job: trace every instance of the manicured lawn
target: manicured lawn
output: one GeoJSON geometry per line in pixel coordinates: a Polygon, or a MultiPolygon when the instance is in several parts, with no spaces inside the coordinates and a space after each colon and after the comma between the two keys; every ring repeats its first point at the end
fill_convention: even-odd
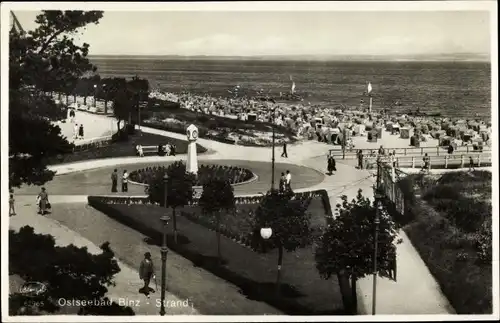
{"type": "Polygon", "coordinates": [[[485,314],[492,313],[492,277],[491,254],[492,225],[491,218],[492,214],[491,205],[491,172],[477,171],[472,173],[464,172],[450,173],[446,174],[436,181],[426,178],[422,183],[418,175],[411,175],[405,178],[407,188],[420,183],[418,188],[414,191],[410,189],[405,190],[406,215],[410,223],[404,228],[407,234],[419,252],[422,258],[440,285],[444,293],[458,314],[485,314]],[[421,198],[414,195],[420,194],[421,198]]]}
{"type": "MultiPolygon", "coordinates": [[[[169,248],[190,260],[197,266],[201,267],[238,286],[243,294],[248,298],[266,302],[288,314],[298,315],[327,314],[342,314],[342,302],[339,288],[336,281],[326,281],[321,278],[316,269],[312,246],[298,250],[292,253],[285,253],[283,263],[282,294],[278,299],[274,295],[274,284],[276,277],[277,251],[272,251],[265,254],[257,253],[232,239],[222,235],[221,240],[222,255],[225,261],[222,265],[218,264],[215,257],[217,253],[215,232],[182,216],[177,216],[177,223],[179,234],[179,244],[175,245],[172,238],[172,224],[169,224],[168,232],[169,248]]],[[[161,231],[160,217],[166,210],[156,206],[91,203],[92,206],[108,215],[150,237],[154,243],[160,243],[161,231]]],[[[256,210],[257,204],[250,205],[238,205],[238,213],[224,215],[224,224],[232,232],[239,233],[248,232],[250,228],[245,217],[249,211],[256,210]]],[[[312,222],[315,227],[324,224],[325,210],[320,198],[313,198],[308,210],[312,215],[312,222]]],[[[187,212],[201,215],[198,207],[186,207],[176,213],[187,212]]]]}
{"type": "MultiPolygon", "coordinates": [[[[188,142],[183,140],[163,136],[154,134],[142,133],[130,137],[129,141],[123,142],[114,142],[108,146],[98,148],[94,148],[84,151],[77,151],[73,153],[61,156],[63,158],[55,158],[50,161],[50,164],[55,164],[68,163],[96,159],[135,156],[135,147],[139,144],[143,146],[153,146],[164,145],[168,143],[176,145],[176,154],[186,154],[187,152],[188,142]]],[[[200,154],[208,151],[203,147],[197,144],[197,152],[200,154]]]]}

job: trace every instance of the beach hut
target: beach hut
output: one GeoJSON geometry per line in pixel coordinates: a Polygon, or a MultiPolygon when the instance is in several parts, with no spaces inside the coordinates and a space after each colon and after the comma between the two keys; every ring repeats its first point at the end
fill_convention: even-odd
{"type": "Polygon", "coordinates": [[[416,135],[414,135],[410,137],[410,146],[416,147],[420,147],[420,141],[418,136],[416,135]]]}
{"type": "Polygon", "coordinates": [[[400,128],[399,124],[393,124],[391,134],[399,134],[400,132],[400,128]]]}
{"type": "Polygon", "coordinates": [[[374,129],[370,130],[372,131],[367,132],[367,138],[368,142],[377,142],[377,131],[374,129]]]}
{"type": "Polygon", "coordinates": [[[393,123],[392,121],[388,121],[387,123],[386,121],[385,127],[386,125],[386,130],[390,132],[392,132],[393,127],[393,123]]]}
{"type": "Polygon", "coordinates": [[[490,134],[488,130],[486,128],[485,130],[481,130],[479,134],[482,140],[486,142],[489,140],[490,136],[490,134]]]}
{"type": "Polygon", "coordinates": [[[369,132],[374,129],[374,124],[372,122],[369,122],[365,123],[365,131],[368,132],[369,132]]]}
{"type": "Polygon", "coordinates": [[[446,131],[447,136],[449,136],[455,138],[459,138],[459,131],[457,127],[455,126],[449,126],[449,127],[446,131]]]}
{"type": "Polygon", "coordinates": [[[403,139],[409,139],[410,137],[410,128],[408,127],[404,127],[400,129],[400,137],[403,139]]]}
{"type": "Polygon", "coordinates": [[[484,143],[482,139],[480,138],[474,138],[473,141],[473,147],[474,151],[478,151],[481,152],[483,151],[484,143]]]}
{"type": "Polygon", "coordinates": [[[340,130],[337,128],[335,128],[331,130],[330,135],[330,142],[336,145],[340,144],[339,138],[340,130]]]}
{"type": "Polygon", "coordinates": [[[353,128],[353,132],[355,136],[362,136],[364,133],[364,129],[365,131],[364,125],[359,124],[355,124],[353,128]]]}
{"type": "Polygon", "coordinates": [[[443,136],[439,138],[439,146],[443,147],[447,147],[448,146],[452,143],[453,139],[452,137],[448,136],[443,136]]]}

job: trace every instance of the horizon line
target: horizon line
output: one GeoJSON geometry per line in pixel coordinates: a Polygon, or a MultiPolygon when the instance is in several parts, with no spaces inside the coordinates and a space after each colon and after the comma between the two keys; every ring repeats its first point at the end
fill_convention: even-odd
{"type": "Polygon", "coordinates": [[[455,62],[459,61],[464,62],[487,62],[491,63],[491,53],[442,53],[440,54],[415,54],[401,55],[379,54],[370,55],[368,54],[357,54],[353,55],[345,54],[273,54],[247,55],[217,55],[203,54],[193,55],[171,54],[89,54],[88,58],[108,58],[113,57],[134,58],[138,59],[145,58],[179,58],[181,59],[196,58],[214,59],[221,58],[229,60],[232,59],[260,59],[273,58],[302,59],[321,61],[335,61],[358,60],[396,62],[423,62],[444,61],[455,62]]]}

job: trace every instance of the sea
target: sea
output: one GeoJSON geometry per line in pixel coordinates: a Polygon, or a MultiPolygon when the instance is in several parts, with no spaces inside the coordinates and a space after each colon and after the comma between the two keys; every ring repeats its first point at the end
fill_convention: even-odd
{"type": "Polygon", "coordinates": [[[206,94],[225,97],[242,96],[257,96],[268,95],[275,98],[281,93],[289,93],[294,82],[295,91],[303,100],[302,104],[322,105],[334,109],[342,107],[353,109],[361,109],[368,106],[367,86],[369,81],[372,87],[371,93],[373,109],[397,113],[420,112],[428,114],[440,114],[447,117],[469,118],[474,117],[491,118],[491,64],[487,62],[476,62],[464,61],[450,62],[436,61],[432,62],[402,61],[383,62],[379,61],[308,61],[284,60],[218,59],[183,59],[124,57],[100,57],[91,59],[101,77],[129,77],[136,76],[149,79],[151,87],[163,91],[177,93],[185,91],[195,94],[206,94]]]}

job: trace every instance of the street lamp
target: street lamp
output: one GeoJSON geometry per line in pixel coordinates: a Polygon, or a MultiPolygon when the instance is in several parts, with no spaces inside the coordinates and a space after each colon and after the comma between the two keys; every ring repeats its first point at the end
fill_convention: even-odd
{"type": "Polygon", "coordinates": [[[276,108],[275,106],[272,110],[273,117],[272,120],[272,166],[271,185],[271,190],[274,190],[275,184],[275,128],[276,108]]]}
{"type": "Polygon", "coordinates": [[[268,240],[272,235],[272,228],[261,228],[260,232],[261,236],[264,240],[268,240]]]}
{"type": "Polygon", "coordinates": [[[93,88],[94,86],[94,109],[96,106],[96,98],[97,84],[94,84],[93,88]]]}
{"type": "Polygon", "coordinates": [[[373,284],[372,307],[372,315],[376,315],[376,298],[377,278],[378,266],[377,262],[378,250],[378,239],[380,219],[380,214],[383,209],[383,206],[381,200],[381,195],[377,192],[375,195],[376,205],[377,205],[375,214],[374,225],[374,248],[373,261],[374,265],[373,272],[373,284]]]}
{"type": "MultiPolygon", "coordinates": [[[[166,280],[166,263],[168,250],[167,247],[167,225],[171,217],[166,214],[160,217],[163,225],[162,232],[161,260],[162,261],[161,278],[161,302],[160,315],[164,316],[166,312],[165,309],[165,302],[166,280]]],[[[163,179],[164,181],[164,190],[165,188],[164,197],[164,205],[167,209],[167,199],[168,193],[167,195],[168,182],[169,178],[167,174],[165,174],[163,179]]]]}

